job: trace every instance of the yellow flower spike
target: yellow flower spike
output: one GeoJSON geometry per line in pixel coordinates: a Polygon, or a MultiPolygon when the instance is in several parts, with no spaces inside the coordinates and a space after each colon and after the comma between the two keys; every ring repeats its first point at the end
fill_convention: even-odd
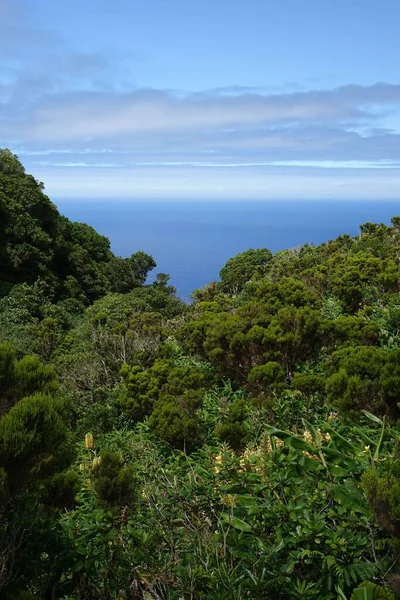
{"type": "Polygon", "coordinates": [[[85,436],[85,445],[87,449],[93,449],[94,447],[94,438],[92,433],[87,433],[85,436]]]}
{"type": "Polygon", "coordinates": [[[101,464],[101,457],[95,457],[92,462],[92,468],[94,469],[98,468],[101,464]]]}

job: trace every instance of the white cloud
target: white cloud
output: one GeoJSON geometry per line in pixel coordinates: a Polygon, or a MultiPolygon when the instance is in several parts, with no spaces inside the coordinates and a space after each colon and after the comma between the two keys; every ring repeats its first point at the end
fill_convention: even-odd
{"type": "Polygon", "coordinates": [[[299,125],[314,124],[346,127],[346,122],[375,122],[388,104],[400,106],[400,85],[378,84],[370,87],[348,86],[329,91],[319,91],[274,95],[245,93],[236,95],[206,94],[192,94],[182,98],[163,91],[149,90],[138,90],[131,93],[104,92],[100,91],[48,94],[36,100],[21,114],[15,113],[15,106],[9,106],[9,116],[5,106],[5,117],[0,122],[0,135],[19,143],[30,142],[50,143],[61,140],[65,143],[80,142],[84,139],[99,140],[112,140],[115,144],[119,138],[130,139],[135,144],[135,136],[152,135],[177,135],[189,132],[208,135],[212,132],[218,132],[223,136],[234,134],[240,136],[252,130],[275,126],[285,127],[294,133],[299,125]]]}
{"type": "Polygon", "coordinates": [[[146,199],[159,198],[188,200],[192,198],[285,200],[294,198],[323,200],[328,199],[340,199],[344,200],[357,199],[363,200],[398,199],[400,186],[400,169],[380,169],[373,171],[366,169],[330,169],[275,167],[250,167],[246,169],[227,169],[215,168],[204,171],[191,167],[140,167],[127,169],[123,172],[119,169],[96,169],[54,168],[38,167],[32,170],[36,178],[46,183],[46,189],[50,196],[56,198],[74,198],[79,201],[83,198],[102,199],[110,201],[116,198],[135,199],[146,199]]]}
{"type": "Polygon", "coordinates": [[[246,88],[239,85],[189,94],[179,92],[135,88],[129,78],[122,83],[120,65],[125,59],[104,51],[92,54],[71,49],[66,40],[43,30],[34,3],[21,0],[0,0],[0,146],[7,146],[20,155],[27,169],[45,182],[50,193],[60,196],[150,196],[288,197],[399,197],[400,131],[400,83],[379,83],[370,86],[348,85],[332,89],[274,93],[266,88],[246,88]]]}

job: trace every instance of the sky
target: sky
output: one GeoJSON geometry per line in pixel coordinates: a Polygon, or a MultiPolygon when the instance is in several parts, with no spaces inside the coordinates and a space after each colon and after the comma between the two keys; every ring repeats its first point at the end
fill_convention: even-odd
{"type": "Polygon", "coordinates": [[[0,0],[0,147],[7,147],[17,154],[29,172],[43,182],[51,198],[102,199],[316,199],[400,200],[400,0],[169,0],[0,0]]]}

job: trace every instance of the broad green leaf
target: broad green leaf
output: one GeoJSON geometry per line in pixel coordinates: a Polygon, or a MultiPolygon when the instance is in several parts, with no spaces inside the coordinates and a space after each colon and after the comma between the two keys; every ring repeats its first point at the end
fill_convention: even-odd
{"type": "Polygon", "coordinates": [[[335,465],[338,463],[343,464],[347,467],[349,472],[356,470],[357,464],[353,459],[340,452],[328,447],[322,447],[321,450],[325,457],[330,460],[331,463],[335,465]]]}
{"type": "Polygon", "coordinates": [[[235,497],[235,502],[237,506],[244,507],[253,507],[258,505],[257,499],[254,497],[249,495],[245,495],[237,494],[235,497]]]}
{"type": "Polygon", "coordinates": [[[280,439],[286,443],[290,446],[294,448],[304,450],[309,452],[313,452],[313,447],[305,442],[303,439],[296,436],[288,432],[277,429],[271,426],[267,426],[266,429],[270,436],[274,436],[280,439]]]}
{"type": "Polygon", "coordinates": [[[336,590],[339,596],[342,600],[347,600],[347,598],[344,593],[340,586],[338,584],[336,587],[336,590]]]}
{"type": "Polygon", "coordinates": [[[349,474],[348,470],[345,469],[337,465],[332,465],[328,464],[327,466],[328,470],[333,476],[341,478],[346,477],[348,477],[349,474]]]}
{"type": "Polygon", "coordinates": [[[356,487],[352,485],[346,485],[344,481],[342,484],[337,484],[332,487],[333,494],[335,501],[342,505],[344,508],[358,512],[364,512],[363,507],[361,504],[361,500],[360,495],[356,487]]]}
{"type": "Polygon", "coordinates": [[[365,410],[362,411],[365,416],[372,421],[382,426],[383,425],[383,421],[371,413],[365,410]]]}
{"type": "Polygon", "coordinates": [[[350,451],[357,452],[358,448],[354,444],[349,441],[337,431],[331,427],[324,424],[324,431],[330,434],[332,441],[338,449],[343,451],[345,450],[350,451]]]}
{"type": "Polygon", "coordinates": [[[376,585],[372,583],[368,583],[364,586],[358,588],[353,591],[353,595],[355,599],[356,600],[374,600],[375,596],[376,585]]]}
{"type": "Polygon", "coordinates": [[[222,513],[221,516],[225,522],[229,523],[233,528],[243,532],[251,532],[253,527],[244,521],[227,513],[222,513]]]}
{"type": "Polygon", "coordinates": [[[376,449],[374,454],[374,458],[376,461],[379,457],[379,454],[382,443],[384,437],[385,431],[385,416],[383,419],[381,431],[378,443],[377,444],[376,449]]]}
{"type": "Polygon", "coordinates": [[[306,469],[313,472],[318,472],[324,469],[324,468],[322,464],[319,460],[303,455],[301,455],[298,460],[298,463],[306,469]]]}

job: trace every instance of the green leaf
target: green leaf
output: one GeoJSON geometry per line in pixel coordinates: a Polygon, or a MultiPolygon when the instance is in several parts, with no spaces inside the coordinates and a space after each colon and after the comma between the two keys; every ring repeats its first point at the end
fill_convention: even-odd
{"type": "Polygon", "coordinates": [[[384,437],[385,431],[385,416],[383,419],[381,431],[380,435],[376,448],[374,455],[374,459],[376,460],[379,458],[379,454],[382,443],[384,437]]]}
{"type": "Polygon", "coordinates": [[[226,494],[245,494],[247,489],[243,486],[239,484],[232,484],[230,485],[221,485],[220,488],[221,492],[225,493],[226,494]]]}
{"type": "Polygon", "coordinates": [[[325,446],[321,448],[321,451],[325,456],[328,459],[335,465],[338,463],[342,463],[346,466],[348,470],[348,475],[351,472],[356,470],[357,464],[354,460],[344,454],[333,449],[325,446]]]}
{"type": "Polygon", "coordinates": [[[333,494],[335,501],[342,505],[346,509],[355,511],[356,512],[364,512],[361,504],[361,500],[360,495],[356,487],[352,484],[348,485],[345,481],[343,484],[337,484],[332,487],[333,494]]]}
{"type": "Polygon", "coordinates": [[[251,532],[253,527],[244,521],[236,517],[232,517],[230,514],[226,513],[222,513],[221,516],[225,522],[229,523],[233,528],[243,532],[251,532]]]}
{"type": "Polygon", "coordinates": [[[365,410],[362,411],[365,416],[372,421],[382,426],[383,425],[383,421],[371,413],[365,410]]]}
{"type": "MultiPolygon", "coordinates": [[[[321,462],[313,458],[307,457],[308,456],[301,455],[299,458],[298,463],[306,469],[313,472],[318,472],[324,469],[324,468],[321,462]]],[[[348,475],[347,471],[346,474],[348,475]]]]}
{"type": "Polygon", "coordinates": [[[332,465],[328,464],[327,466],[329,473],[336,477],[342,478],[344,477],[348,477],[349,474],[347,470],[341,467],[336,465],[332,465]]]}
{"type": "Polygon", "coordinates": [[[248,495],[242,495],[239,494],[235,495],[235,502],[237,506],[244,507],[253,507],[258,506],[258,503],[256,498],[252,496],[248,495]]]}
{"type": "Polygon", "coordinates": [[[330,434],[332,441],[339,450],[357,452],[358,448],[354,444],[350,442],[344,437],[336,430],[331,427],[324,424],[324,430],[330,434]]]}
{"type": "Polygon", "coordinates": [[[312,446],[306,443],[303,439],[293,435],[285,431],[280,430],[275,428],[271,426],[266,426],[266,429],[270,436],[274,436],[280,439],[286,443],[290,446],[296,449],[304,450],[310,452],[316,451],[312,446]]]}
{"type": "Polygon", "coordinates": [[[339,585],[337,585],[336,588],[336,590],[338,594],[342,600],[347,600],[347,599],[343,591],[339,585]]]}
{"type": "Polygon", "coordinates": [[[354,600],[374,600],[375,596],[376,585],[372,583],[367,583],[366,585],[355,589],[353,592],[354,600]]]}

